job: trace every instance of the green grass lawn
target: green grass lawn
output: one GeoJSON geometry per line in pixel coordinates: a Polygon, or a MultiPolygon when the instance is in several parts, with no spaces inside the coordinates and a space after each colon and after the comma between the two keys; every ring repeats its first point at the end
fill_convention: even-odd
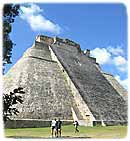
{"type": "MultiPolygon", "coordinates": [[[[122,138],[126,137],[127,133],[127,126],[115,126],[97,127],[90,127],[80,126],[79,128],[80,132],[76,133],[74,131],[74,126],[72,125],[67,125],[62,127],[62,137],[65,138],[117,138],[122,138]]],[[[27,128],[9,129],[5,129],[5,135],[6,137],[23,138],[51,138],[51,132],[50,127],[46,127],[42,128],[27,128]]]]}

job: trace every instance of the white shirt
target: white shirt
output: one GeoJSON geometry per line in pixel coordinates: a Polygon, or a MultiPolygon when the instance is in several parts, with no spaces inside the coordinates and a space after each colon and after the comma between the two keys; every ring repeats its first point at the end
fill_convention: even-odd
{"type": "Polygon", "coordinates": [[[55,126],[56,125],[56,121],[54,120],[52,120],[51,125],[51,126],[55,126]]]}

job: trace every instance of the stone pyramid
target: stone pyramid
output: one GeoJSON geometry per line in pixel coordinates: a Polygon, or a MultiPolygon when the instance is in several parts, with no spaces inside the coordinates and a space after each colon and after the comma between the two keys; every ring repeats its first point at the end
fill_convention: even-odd
{"type": "MultiPolygon", "coordinates": [[[[75,120],[78,120],[81,125],[92,126],[97,123],[101,123],[103,125],[118,124],[122,124],[127,123],[127,91],[116,81],[112,75],[108,74],[102,72],[98,63],[97,64],[95,58],[90,57],[90,50],[83,52],[80,47],[80,45],[68,39],[63,39],[56,37],[53,38],[48,36],[38,35],[34,43],[31,48],[27,49],[20,60],[12,67],[4,77],[4,92],[9,92],[18,87],[23,87],[25,92],[24,99],[24,103],[18,106],[20,113],[18,116],[12,117],[13,124],[15,120],[15,126],[24,127],[32,127],[43,126],[45,125],[45,121],[49,121],[55,118],[59,118],[67,122],[75,120]]],[[[10,122],[7,126],[11,126],[10,122]]]]}

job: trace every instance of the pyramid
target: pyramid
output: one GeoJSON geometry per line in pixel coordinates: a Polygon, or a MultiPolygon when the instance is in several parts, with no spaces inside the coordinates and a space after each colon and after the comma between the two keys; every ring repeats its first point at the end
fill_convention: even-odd
{"type": "Polygon", "coordinates": [[[12,68],[8,72],[4,77],[4,92],[8,93],[9,92],[18,87],[23,87],[25,92],[23,96],[24,102],[22,105],[16,105],[20,112],[17,116],[12,116],[12,123],[8,122],[6,127],[36,127],[48,125],[53,118],[59,118],[67,123],[71,122],[74,120],[78,120],[81,125],[92,126],[98,123],[103,125],[127,124],[127,92],[114,78],[111,74],[103,73],[99,65],[96,61],[96,58],[90,57],[90,50],[83,52],[80,47],[80,45],[68,39],[62,39],[58,37],[54,37],[54,38],[43,35],[38,35],[36,38],[34,43],[31,48],[29,48],[12,68]]]}

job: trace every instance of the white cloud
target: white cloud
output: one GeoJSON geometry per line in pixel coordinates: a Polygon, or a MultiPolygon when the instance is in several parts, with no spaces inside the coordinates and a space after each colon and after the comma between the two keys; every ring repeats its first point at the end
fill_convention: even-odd
{"type": "Polygon", "coordinates": [[[91,52],[91,56],[95,57],[97,61],[99,64],[104,64],[112,62],[111,61],[111,54],[104,48],[96,48],[93,50],[91,50],[90,54],[91,52]]]}
{"type": "Polygon", "coordinates": [[[113,60],[114,65],[118,68],[117,69],[121,71],[122,72],[127,72],[128,70],[128,62],[127,61],[124,57],[120,56],[116,56],[118,57],[114,57],[113,60]]]}
{"type": "Polygon", "coordinates": [[[116,75],[115,78],[125,89],[128,89],[128,78],[123,80],[122,81],[119,75],[116,75]]]}
{"type": "Polygon", "coordinates": [[[34,4],[29,4],[28,7],[22,6],[21,7],[21,11],[22,11],[20,15],[21,18],[29,23],[30,26],[33,31],[47,31],[55,34],[59,34],[61,31],[61,27],[57,24],[54,23],[41,14],[43,11],[44,13],[43,9],[41,9],[38,5],[34,4]]]}
{"type": "MultiPolygon", "coordinates": [[[[42,10],[44,9],[40,9],[40,7],[38,5],[34,4],[29,4],[28,7],[22,6],[21,5],[21,9],[23,13],[24,14],[28,15],[37,14],[44,11],[42,10]],[[30,7],[29,8],[29,6],[30,6],[30,7]]],[[[23,16],[24,16],[24,15],[23,14],[23,16]]]]}
{"type": "Polygon", "coordinates": [[[91,53],[91,56],[95,57],[97,62],[102,65],[109,64],[113,65],[114,66],[121,72],[127,72],[128,70],[128,61],[120,54],[124,54],[124,53],[123,49],[119,46],[118,46],[115,48],[111,46],[109,46],[105,48],[96,48],[92,50],[91,49],[90,55],[91,53]]]}
{"type": "Polygon", "coordinates": [[[121,46],[114,47],[110,46],[108,46],[107,49],[111,54],[116,55],[123,55],[124,53],[124,52],[121,46]]]}
{"type": "Polygon", "coordinates": [[[114,57],[114,59],[113,59],[116,66],[118,66],[126,64],[127,62],[125,58],[121,56],[116,56],[118,57],[114,57]]]}

